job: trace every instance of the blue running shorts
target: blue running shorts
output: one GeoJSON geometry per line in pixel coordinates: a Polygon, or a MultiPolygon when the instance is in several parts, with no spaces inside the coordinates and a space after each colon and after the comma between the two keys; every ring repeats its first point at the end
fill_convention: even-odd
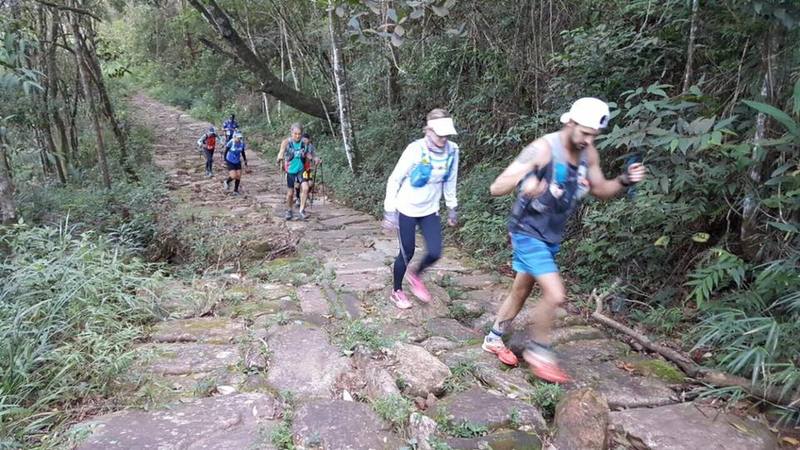
{"type": "Polygon", "coordinates": [[[555,257],[559,251],[561,245],[548,243],[525,234],[519,233],[511,233],[511,237],[513,249],[513,258],[512,267],[514,271],[527,273],[534,276],[543,275],[549,273],[558,273],[559,270],[555,262],[555,257]]]}

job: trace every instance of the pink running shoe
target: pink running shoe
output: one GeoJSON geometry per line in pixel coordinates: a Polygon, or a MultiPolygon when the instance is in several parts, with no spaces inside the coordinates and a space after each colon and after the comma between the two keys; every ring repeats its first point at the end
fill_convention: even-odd
{"type": "Polygon", "coordinates": [[[406,275],[407,279],[408,279],[412,294],[416,297],[421,301],[425,303],[429,303],[432,298],[430,293],[424,284],[421,278],[415,273],[409,270],[406,275]]]}
{"type": "Polygon", "coordinates": [[[408,299],[404,292],[402,290],[398,290],[391,293],[390,299],[398,308],[403,309],[407,309],[412,307],[412,303],[408,299]]]}

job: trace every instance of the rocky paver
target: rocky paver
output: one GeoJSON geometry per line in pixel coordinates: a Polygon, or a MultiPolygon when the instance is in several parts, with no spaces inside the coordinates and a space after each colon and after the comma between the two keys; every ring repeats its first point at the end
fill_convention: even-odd
{"type": "Polygon", "coordinates": [[[329,343],[326,333],[320,329],[303,324],[293,324],[276,328],[267,342],[271,356],[267,379],[269,384],[279,390],[290,391],[300,398],[332,398],[333,388],[338,376],[350,369],[347,359],[341,355],[341,351],[329,343]]]}
{"type": "Polygon", "coordinates": [[[626,354],[632,351],[627,344],[611,339],[568,341],[555,347],[561,358],[564,369],[573,377],[572,387],[591,387],[604,396],[612,409],[666,405],[677,402],[676,394],[665,381],[653,376],[638,376],[625,369],[624,360],[626,354]]]}
{"type": "Polygon", "coordinates": [[[588,387],[568,392],[557,405],[554,422],[556,427],[553,443],[556,448],[563,449],[604,450],[607,448],[607,431],[609,423],[609,407],[605,398],[588,387]]]}
{"type": "Polygon", "coordinates": [[[200,399],[156,411],[146,411],[126,410],[97,417],[80,425],[76,431],[81,430],[89,435],[77,448],[81,450],[134,449],[195,449],[250,448],[254,446],[261,448],[273,448],[262,441],[262,434],[277,424],[275,420],[280,410],[272,396],[258,393],[248,393],[200,399]]]}
{"type": "Polygon", "coordinates": [[[153,355],[146,365],[148,371],[160,375],[185,375],[195,373],[201,373],[227,369],[236,365],[240,359],[239,347],[232,345],[224,345],[193,343],[172,343],[168,344],[145,344],[139,350],[153,355]]]}
{"type": "Polygon", "coordinates": [[[518,431],[507,431],[476,438],[448,438],[443,441],[452,449],[457,450],[492,449],[495,450],[538,450],[542,449],[542,443],[540,439],[537,435],[530,433],[518,431]]]}
{"type": "Polygon", "coordinates": [[[425,322],[424,327],[427,332],[432,336],[444,337],[453,341],[462,342],[472,340],[481,340],[483,336],[475,330],[466,327],[454,319],[448,318],[434,318],[425,322]]]}
{"type": "Polygon", "coordinates": [[[315,285],[307,285],[298,288],[297,293],[299,298],[302,311],[306,313],[322,315],[327,315],[330,313],[328,301],[320,287],[315,285]]]}
{"type": "Polygon", "coordinates": [[[443,391],[445,379],[451,375],[450,369],[438,359],[423,348],[415,345],[399,343],[394,347],[395,359],[395,364],[392,369],[396,377],[402,379],[403,390],[412,396],[426,398],[429,393],[439,394],[443,391]]]}
{"type": "Polygon", "coordinates": [[[324,400],[310,402],[302,406],[294,415],[292,430],[297,443],[304,448],[316,448],[350,450],[366,450],[370,449],[381,450],[393,450],[402,447],[402,441],[395,435],[390,432],[387,424],[383,423],[373,410],[366,404],[341,400],[324,400]]]}
{"type": "Polygon", "coordinates": [[[211,344],[231,344],[243,336],[245,330],[243,324],[229,319],[230,318],[200,318],[164,321],[155,326],[150,337],[151,341],[161,343],[192,342],[211,344]]]}
{"type": "Polygon", "coordinates": [[[436,404],[429,414],[435,416],[444,415],[452,424],[468,424],[483,427],[491,431],[501,428],[517,428],[526,426],[538,430],[544,430],[546,426],[545,420],[536,408],[525,402],[498,395],[492,394],[479,387],[474,387],[466,391],[451,395],[436,404]]]}
{"type": "Polygon", "coordinates": [[[643,443],[649,450],[770,450],[778,448],[773,434],[761,423],[739,417],[699,403],[684,403],[654,408],[640,408],[610,413],[610,421],[615,431],[628,439],[643,443]]]}

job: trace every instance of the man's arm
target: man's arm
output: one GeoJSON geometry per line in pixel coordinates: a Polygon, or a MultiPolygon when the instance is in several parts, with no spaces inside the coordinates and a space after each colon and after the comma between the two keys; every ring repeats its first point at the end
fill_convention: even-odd
{"type": "Polygon", "coordinates": [[[280,167],[282,161],[283,161],[286,148],[288,144],[288,139],[284,139],[280,144],[278,154],[277,152],[276,162],[279,166],[280,167]]]}
{"type": "Polygon", "coordinates": [[[612,198],[631,185],[640,181],[644,178],[646,171],[645,167],[639,163],[627,167],[625,173],[613,179],[606,179],[600,166],[600,160],[599,153],[595,147],[592,146],[587,149],[587,162],[588,166],[587,177],[590,184],[590,191],[593,196],[604,200],[612,198]]]}
{"type": "MultiPolygon", "coordinates": [[[[511,193],[523,178],[532,171],[547,164],[550,158],[550,150],[549,145],[544,139],[538,139],[525,147],[518,156],[494,181],[490,187],[490,193],[494,196],[501,196],[511,193]]],[[[528,195],[536,194],[529,190],[528,195]]]]}

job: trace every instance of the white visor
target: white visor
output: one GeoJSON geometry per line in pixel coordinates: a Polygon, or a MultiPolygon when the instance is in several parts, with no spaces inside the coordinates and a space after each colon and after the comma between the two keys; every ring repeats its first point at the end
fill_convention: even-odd
{"type": "Polygon", "coordinates": [[[440,118],[436,119],[428,120],[427,125],[436,135],[441,136],[457,135],[456,129],[454,128],[454,124],[452,118],[440,118]]]}

